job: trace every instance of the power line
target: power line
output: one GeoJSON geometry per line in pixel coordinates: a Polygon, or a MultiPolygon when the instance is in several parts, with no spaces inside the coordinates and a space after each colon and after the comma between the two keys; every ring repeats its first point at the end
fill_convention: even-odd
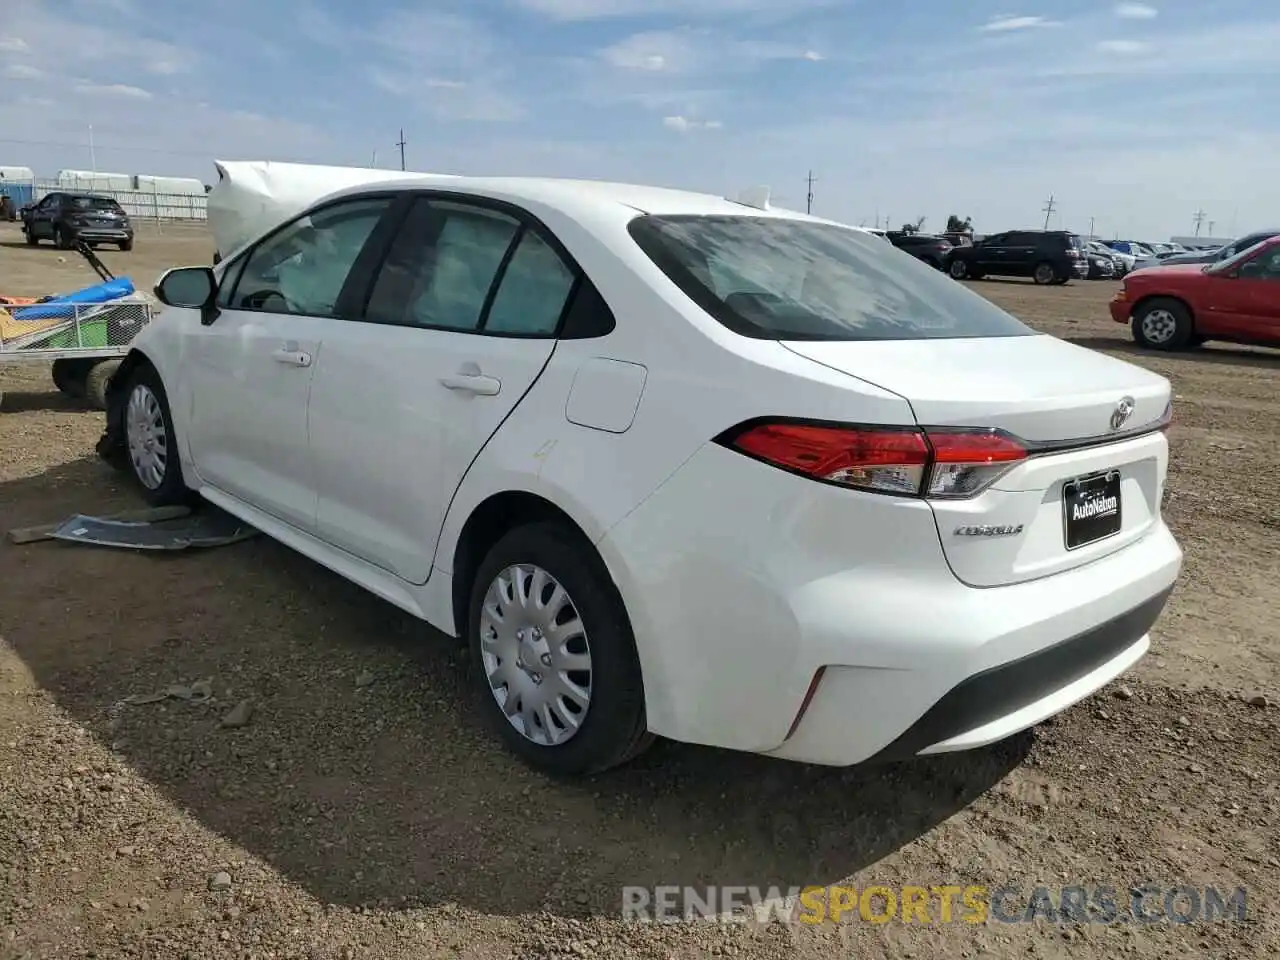
{"type": "Polygon", "coordinates": [[[1055,196],[1051,193],[1043,210],[1045,214],[1044,230],[1048,231],[1051,216],[1055,208],[1055,196]]]}

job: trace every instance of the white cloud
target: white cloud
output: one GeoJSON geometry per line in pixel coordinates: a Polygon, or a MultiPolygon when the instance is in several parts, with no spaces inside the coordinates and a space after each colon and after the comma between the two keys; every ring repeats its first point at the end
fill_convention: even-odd
{"type": "Polygon", "coordinates": [[[720,129],[724,126],[720,120],[708,120],[702,121],[679,115],[665,116],[662,121],[664,126],[671,130],[683,133],[699,129],[720,129]]]}
{"type": "Polygon", "coordinates": [[[86,82],[77,84],[72,88],[78,93],[93,96],[104,96],[130,99],[147,100],[153,99],[153,93],[136,86],[125,84],[99,84],[86,82]]]}
{"type": "Polygon", "coordinates": [[[771,40],[740,39],[707,29],[684,28],[672,30],[652,31],[633,34],[603,49],[599,54],[607,63],[624,71],[655,74],[721,74],[752,68],[764,62],[790,59],[816,61],[823,60],[822,54],[808,48],[771,40]]]}
{"type": "Polygon", "coordinates": [[[1104,53],[1123,55],[1133,55],[1146,52],[1149,48],[1148,44],[1140,41],[1119,39],[1099,41],[1096,45],[1096,49],[1104,53]]]}
{"type": "Polygon", "coordinates": [[[29,49],[28,45],[23,38],[16,36],[0,36],[0,52],[22,53],[29,49]]]}
{"type": "Polygon", "coordinates": [[[983,32],[1006,32],[1060,26],[1060,22],[1051,20],[1041,16],[999,16],[993,18],[978,29],[983,32]]]}
{"type": "Polygon", "coordinates": [[[4,74],[7,78],[18,80],[36,80],[42,78],[44,75],[42,71],[28,64],[12,63],[5,67],[4,74]]]}
{"type": "Polygon", "coordinates": [[[670,15],[686,21],[693,19],[715,20],[730,15],[769,15],[786,18],[809,9],[828,7],[835,8],[843,5],[844,0],[701,0],[697,4],[685,0],[516,0],[521,7],[560,21],[587,21],[630,17],[670,15]]]}
{"type": "Polygon", "coordinates": [[[803,55],[804,59],[815,62],[823,60],[824,56],[820,53],[814,50],[807,50],[803,55]]]}
{"type": "Polygon", "coordinates": [[[1144,3],[1134,2],[1125,2],[1117,5],[1114,9],[1115,15],[1123,19],[1146,20],[1152,19],[1158,16],[1158,10],[1153,6],[1144,3]]]}

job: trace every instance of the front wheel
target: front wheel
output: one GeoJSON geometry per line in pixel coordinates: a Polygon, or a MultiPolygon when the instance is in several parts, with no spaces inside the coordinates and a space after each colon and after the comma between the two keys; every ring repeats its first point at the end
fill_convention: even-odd
{"type": "Polygon", "coordinates": [[[620,595],[591,544],[576,531],[560,523],[543,522],[516,528],[503,537],[482,562],[472,587],[468,621],[469,643],[482,708],[509,748],[530,765],[558,775],[585,775],[620,765],[642,752],[653,739],[647,732],[643,685],[634,640],[620,595]]]}
{"type": "Polygon", "coordinates": [[[1034,282],[1038,285],[1046,285],[1053,284],[1057,279],[1057,275],[1053,265],[1047,262],[1043,262],[1035,266],[1033,273],[1034,282]]]}
{"type": "Polygon", "coordinates": [[[152,506],[184,505],[191,501],[192,496],[184,481],[173,422],[165,390],[158,374],[150,365],[142,365],[134,370],[123,392],[121,419],[128,470],[140,488],[144,498],[152,506]]]}
{"type": "Polygon", "coordinates": [[[74,246],[74,238],[70,232],[64,227],[60,225],[55,228],[54,235],[56,245],[59,249],[66,250],[71,250],[74,246]]]}
{"type": "Polygon", "coordinates": [[[1194,323],[1191,313],[1183,303],[1169,298],[1156,298],[1144,304],[1132,317],[1132,330],[1135,341],[1141,346],[1152,349],[1165,350],[1177,350],[1186,347],[1194,336],[1194,323]]]}
{"type": "Polygon", "coordinates": [[[29,227],[24,229],[26,243],[30,246],[34,246],[38,245],[39,241],[38,239],[29,227]]]}

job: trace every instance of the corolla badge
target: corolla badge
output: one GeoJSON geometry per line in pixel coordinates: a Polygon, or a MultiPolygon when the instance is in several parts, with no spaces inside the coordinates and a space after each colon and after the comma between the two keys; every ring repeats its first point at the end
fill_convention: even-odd
{"type": "Polygon", "coordinates": [[[1119,430],[1131,417],[1135,407],[1135,400],[1131,397],[1125,395],[1117,404],[1110,416],[1110,429],[1113,431],[1119,430]]]}

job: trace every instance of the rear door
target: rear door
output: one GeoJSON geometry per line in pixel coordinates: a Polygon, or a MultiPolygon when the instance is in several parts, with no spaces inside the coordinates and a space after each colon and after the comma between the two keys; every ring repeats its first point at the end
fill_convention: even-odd
{"type": "Polygon", "coordinates": [[[1024,232],[1010,233],[1007,247],[1010,276],[1030,276],[1036,263],[1042,258],[1043,235],[1024,232]]]}
{"type": "Polygon", "coordinates": [[[448,503],[475,457],[539,376],[553,352],[557,327],[579,274],[548,233],[521,210],[476,198],[421,194],[375,268],[363,314],[326,337],[311,392],[310,435],[318,494],[318,532],[329,542],[412,583],[426,582],[448,503]]]}

